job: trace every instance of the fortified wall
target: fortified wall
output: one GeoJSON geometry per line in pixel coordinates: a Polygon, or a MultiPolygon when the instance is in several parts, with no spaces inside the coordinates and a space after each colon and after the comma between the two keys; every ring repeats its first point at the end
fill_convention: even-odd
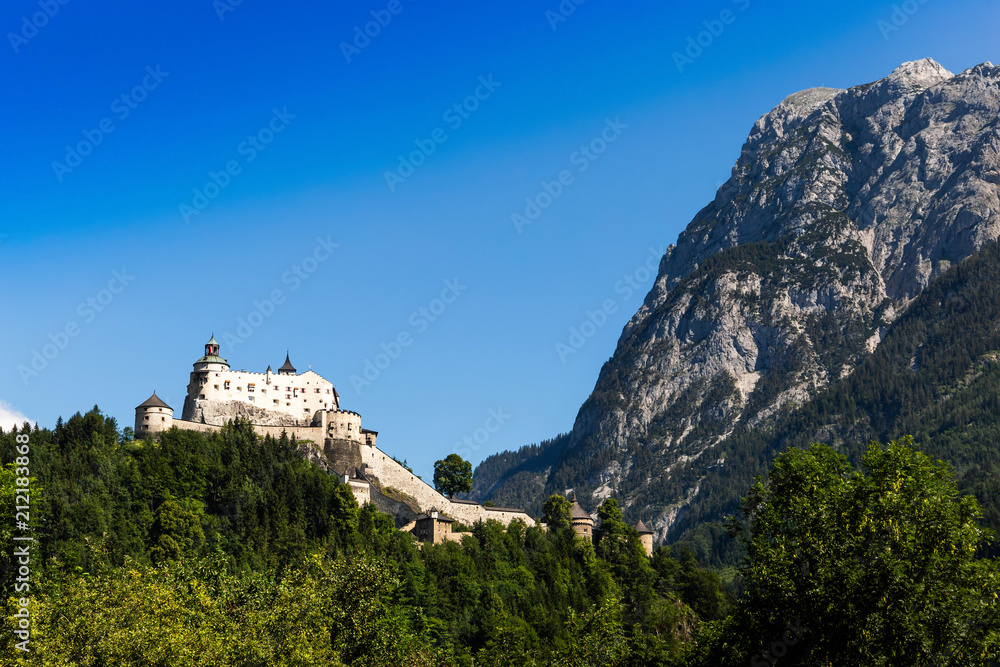
{"type": "Polygon", "coordinates": [[[181,419],[173,418],[173,409],[154,394],[136,409],[135,433],[138,438],[161,433],[173,427],[205,433],[219,432],[226,422],[238,417],[249,419],[258,435],[280,437],[283,433],[297,441],[299,452],[310,461],[349,485],[359,504],[371,503],[394,518],[398,527],[436,542],[456,538],[449,527],[454,520],[470,526],[478,521],[492,519],[508,525],[517,518],[532,527],[536,522],[522,510],[481,506],[477,502],[448,499],[376,446],[378,432],[362,428],[359,413],[340,409],[339,395],[330,383],[311,370],[298,376],[288,357],[276,375],[269,368],[264,374],[230,371],[228,362],[219,356],[220,347],[213,336],[205,348],[206,355],[195,362],[181,419]]]}

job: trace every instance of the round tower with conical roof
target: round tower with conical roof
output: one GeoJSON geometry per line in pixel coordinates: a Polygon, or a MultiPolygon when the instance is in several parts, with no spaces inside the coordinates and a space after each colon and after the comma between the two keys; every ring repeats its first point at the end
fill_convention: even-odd
{"type": "Polygon", "coordinates": [[[588,539],[593,539],[594,520],[575,499],[571,511],[571,523],[574,530],[579,536],[588,539]]]}
{"type": "Polygon", "coordinates": [[[141,438],[151,434],[160,433],[170,429],[173,424],[173,409],[158,397],[155,390],[151,397],[137,407],[135,415],[135,438],[141,438]]]}
{"type": "Polygon", "coordinates": [[[647,556],[652,556],[653,548],[653,540],[654,532],[647,527],[641,519],[633,526],[639,535],[640,541],[643,547],[646,552],[647,556]]]}

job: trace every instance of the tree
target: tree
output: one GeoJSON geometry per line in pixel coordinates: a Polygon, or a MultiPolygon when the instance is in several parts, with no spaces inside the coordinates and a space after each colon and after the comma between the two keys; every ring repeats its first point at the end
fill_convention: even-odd
{"type": "Polygon", "coordinates": [[[156,512],[156,520],[153,526],[153,545],[150,550],[150,557],[155,564],[192,555],[204,541],[204,534],[201,523],[202,509],[197,501],[183,502],[170,497],[162,503],[156,512]]]}
{"type": "Polygon", "coordinates": [[[974,498],[959,494],[949,466],[913,450],[910,438],[883,447],[874,442],[861,459],[865,471],[855,471],[844,457],[825,445],[813,445],[807,450],[791,449],[777,457],[768,483],[758,480],[743,503],[743,519],[729,522],[734,533],[742,536],[748,551],[742,570],[746,588],[727,633],[718,634],[718,652],[710,664],[729,664],[718,656],[734,650],[753,664],[770,664],[770,648],[781,644],[782,665],[982,665],[998,657],[1000,642],[1000,605],[996,596],[1000,575],[996,561],[975,558],[988,533],[977,525],[982,512],[974,498]]]}
{"type": "Polygon", "coordinates": [[[623,601],[628,607],[630,617],[641,616],[655,596],[654,585],[657,575],[651,566],[636,530],[624,521],[623,513],[616,499],[607,497],[598,509],[598,516],[601,522],[595,549],[598,556],[606,562],[612,574],[622,589],[623,601]]]}
{"type": "Polygon", "coordinates": [[[446,458],[435,463],[434,482],[435,487],[438,491],[451,497],[456,493],[471,491],[472,485],[472,468],[471,463],[465,460],[457,454],[449,454],[446,458]]]}
{"type": "Polygon", "coordinates": [[[550,531],[570,526],[571,522],[571,515],[572,503],[566,498],[558,494],[552,494],[546,501],[543,506],[543,516],[542,520],[548,527],[550,531]]]}

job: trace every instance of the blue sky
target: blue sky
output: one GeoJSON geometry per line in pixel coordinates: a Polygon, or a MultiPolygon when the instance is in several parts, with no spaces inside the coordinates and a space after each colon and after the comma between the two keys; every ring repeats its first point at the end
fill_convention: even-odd
{"type": "Polygon", "coordinates": [[[882,78],[902,62],[931,56],[954,72],[1000,57],[994,45],[1000,10],[996,1],[766,3],[746,0],[686,4],[639,1],[437,3],[430,0],[299,2],[180,0],[164,5],[13,0],[0,10],[3,159],[0,163],[0,271],[3,324],[0,328],[0,415],[22,414],[45,425],[97,404],[124,427],[153,388],[180,413],[189,370],[213,331],[233,367],[259,370],[282,363],[286,348],[300,371],[310,366],[338,386],[344,408],[361,412],[364,426],[380,431],[380,445],[424,474],[468,436],[475,446],[459,449],[473,460],[566,432],[654,277],[647,270],[727,177],[753,122],[792,92],[815,86],[845,87],[882,78]],[[493,410],[505,416],[493,434],[482,429],[493,410]],[[589,335],[571,341],[571,327],[589,335]],[[393,348],[401,333],[409,346],[393,348]]]}

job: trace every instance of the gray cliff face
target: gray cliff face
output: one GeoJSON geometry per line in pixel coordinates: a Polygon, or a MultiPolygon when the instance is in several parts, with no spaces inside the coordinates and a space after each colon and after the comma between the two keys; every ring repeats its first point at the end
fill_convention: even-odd
{"type": "Polygon", "coordinates": [[[300,419],[296,419],[289,415],[272,411],[241,401],[216,401],[201,399],[192,399],[188,396],[185,400],[182,416],[183,420],[198,423],[212,424],[220,426],[233,419],[244,418],[249,419],[253,424],[275,426],[313,426],[315,421],[312,415],[300,419]]]}
{"type": "Polygon", "coordinates": [[[877,346],[885,329],[932,278],[1000,235],[1000,68],[986,63],[955,76],[930,59],[904,64],[882,81],[845,90],[817,88],[792,95],[755,123],[729,180],[662,257],[658,276],[643,305],[624,329],[613,358],[603,368],[594,391],[578,415],[567,449],[548,475],[546,494],[572,488],[593,493],[593,504],[613,493],[664,538],[683,511],[697,501],[700,479],[725,464],[725,439],[737,426],[766,424],[779,410],[802,402],[833,379],[843,376],[877,346]]]}

